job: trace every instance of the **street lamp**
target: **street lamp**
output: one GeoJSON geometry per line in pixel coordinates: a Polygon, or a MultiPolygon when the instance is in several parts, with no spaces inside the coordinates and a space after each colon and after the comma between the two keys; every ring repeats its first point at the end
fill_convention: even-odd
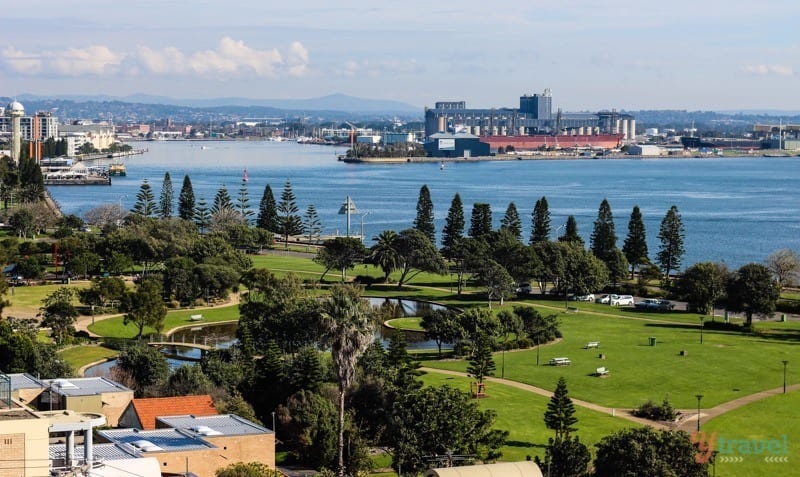
{"type": "Polygon", "coordinates": [[[273,434],[276,434],[275,417],[276,412],[274,411],[271,412],[272,420],[272,426],[273,434]]]}
{"type": "Polygon", "coordinates": [[[700,322],[700,344],[703,344],[703,340],[704,322],[704,316],[700,316],[699,318],[700,322]]]}
{"type": "Polygon", "coordinates": [[[784,360],[782,361],[783,365],[783,393],[786,394],[786,376],[787,370],[788,360],[784,360]]]}
{"type": "Polygon", "coordinates": [[[371,211],[367,211],[362,214],[361,215],[361,240],[363,244],[365,241],[364,219],[366,216],[371,214],[371,211]]]}
{"type": "Polygon", "coordinates": [[[697,394],[696,396],[698,405],[697,410],[697,430],[699,433],[701,424],[700,419],[700,410],[701,400],[704,396],[701,394],[697,394]]]}

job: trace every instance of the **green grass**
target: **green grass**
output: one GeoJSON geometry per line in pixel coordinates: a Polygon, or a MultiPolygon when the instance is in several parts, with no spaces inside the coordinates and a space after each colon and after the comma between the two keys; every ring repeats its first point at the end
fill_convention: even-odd
{"type": "MultiPolygon", "coordinates": [[[[180,326],[193,325],[199,325],[223,321],[239,320],[239,312],[238,305],[233,305],[217,308],[197,310],[198,309],[180,310],[168,312],[164,322],[164,333],[180,326]],[[203,321],[192,321],[189,316],[202,313],[203,321]]],[[[98,321],[87,328],[94,333],[103,337],[128,339],[136,337],[138,330],[133,324],[123,325],[123,316],[98,321]]],[[[143,334],[148,335],[157,332],[153,329],[145,326],[143,334]]]]}
{"type": "Polygon", "coordinates": [[[421,325],[422,318],[418,317],[407,317],[405,318],[398,318],[387,321],[387,324],[395,328],[403,330],[416,331],[425,331],[421,325]]]}
{"type": "Polygon", "coordinates": [[[118,351],[98,345],[78,345],[73,347],[67,348],[59,352],[59,356],[76,371],[81,367],[91,363],[115,356],[120,352],[118,351]]]}
{"type": "Polygon", "coordinates": [[[718,476],[757,477],[768,475],[800,475],[800,471],[797,466],[797,461],[800,456],[800,421],[797,410],[800,406],[800,393],[794,392],[784,395],[777,395],[750,404],[729,412],[703,423],[701,428],[709,438],[715,431],[717,435],[717,448],[721,453],[717,456],[743,456],[743,462],[716,462],[718,476]],[[788,453],[789,463],[768,463],[763,460],[768,453],[756,454],[742,454],[737,443],[732,447],[726,445],[724,450],[719,448],[719,438],[722,437],[727,440],[749,440],[753,441],[776,440],[783,442],[783,435],[788,443],[788,453]],[[731,450],[735,452],[725,453],[731,450]]]}
{"type": "MultiPolygon", "coordinates": [[[[782,382],[782,360],[795,356],[800,338],[800,323],[761,323],[758,327],[766,332],[762,335],[742,335],[738,333],[705,331],[703,345],[699,344],[699,326],[691,324],[650,322],[577,313],[561,316],[561,327],[564,337],[559,343],[542,346],[540,350],[540,366],[536,365],[536,349],[505,353],[505,378],[552,390],[559,376],[566,376],[573,397],[610,407],[633,408],[648,400],[659,402],[666,396],[675,407],[691,409],[696,403],[695,394],[704,394],[703,407],[710,407],[745,395],[779,386],[782,382]],[[556,367],[546,365],[551,357],[569,357],[573,365],[556,367]],[[602,379],[593,376],[595,369],[602,366],[610,370],[609,377],[602,379]],[[601,349],[583,349],[589,341],[600,341],[601,349]],[[656,347],[648,346],[649,336],[658,338],[656,347]],[[688,356],[680,356],[680,350],[687,350],[688,356]],[[607,359],[598,359],[601,352],[607,359]]],[[[462,360],[426,361],[425,366],[465,372],[466,362],[462,360]]],[[[501,354],[496,352],[495,357],[499,373],[501,354]]],[[[796,373],[790,382],[800,382],[800,376],[796,373]]]]}
{"type": "MultiPolygon", "coordinates": [[[[503,454],[501,461],[518,461],[525,460],[527,455],[543,457],[548,438],[553,436],[553,432],[545,427],[543,418],[549,399],[545,397],[505,385],[490,382],[485,385],[488,397],[477,400],[482,409],[491,409],[497,413],[495,428],[509,431],[506,445],[502,449],[503,454]]],[[[626,420],[576,406],[577,428],[577,434],[593,453],[595,443],[605,436],[623,428],[636,427],[636,424],[626,420]]],[[[428,373],[422,377],[426,385],[440,386],[446,384],[469,393],[469,379],[432,373],[428,373]]]]}
{"type": "MultiPolygon", "coordinates": [[[[18,318],[28,318],[35,317],[42,305],[42,300],[56,290],[65,286],[76,290],[90,286],[88,282],[76,281],[69,285],[44,285],[22,286],[13,287],[13,295],[11,290],[4,296],[11,304],[3,309],[4,316],[12,316],[18,318]]],[[[74,305],[79,305],[77,297],[73,301],[74,305]]]]}

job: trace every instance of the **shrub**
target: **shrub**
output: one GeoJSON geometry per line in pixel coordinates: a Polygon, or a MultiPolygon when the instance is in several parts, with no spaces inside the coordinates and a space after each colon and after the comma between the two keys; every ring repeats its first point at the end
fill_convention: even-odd
{"type": "Polygon", "coordinates": [[[784,313],[800,314],[800,300],[779,299],[776,304],[776,311],[784,313]]]}
{"type": "Polygon", "coordinates": [[[633,415],[655,421],[674,421],[677,417],[678,414],[668,401],[666,397],[660,406],[649,400],[636,409],[632,411],[633,415]]]}

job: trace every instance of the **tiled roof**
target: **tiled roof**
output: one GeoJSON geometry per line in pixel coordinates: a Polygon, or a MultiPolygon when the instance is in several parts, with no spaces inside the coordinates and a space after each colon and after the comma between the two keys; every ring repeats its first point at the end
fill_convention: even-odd
{"type": "Polygon", "coordinates": [[[210,437],[222,435],[231,436],[229,435],[262,434],[273,432],[239,416],[228,414],[220,415],[200,417],[191,415],[164,417],[159,417],[158,421],[162,422],[170,427],[185,430],[204,437],[210,437]]]}
{"type": "Polygon", "coordinates": [[[155,429],[155,425],[156,417],[163,416],[185,415],[206,416],[211,416],[219,414],[213,404],[213,400],[210,395],[195,395],[193,396],[183,396],[159,398],[148,398],[134,399],[131,403],[144,430],[155,429]]]}

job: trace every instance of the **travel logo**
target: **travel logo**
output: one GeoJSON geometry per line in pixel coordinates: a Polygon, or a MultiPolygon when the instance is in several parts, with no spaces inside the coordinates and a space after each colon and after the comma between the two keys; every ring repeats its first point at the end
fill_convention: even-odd
{"type": "Polygon", "coordinates": [[[720,462],[742,462],[745,458],[753,456],[768,463],[784,463],[789,461],[789,448],[787,435],[783,435],[775,439],[735,439],[720,435],[716,432],[707,433],[703,430],[691,434],[691,442],[697,445],[696,463],[708,463],[713,458],[719,458],[720,462]]]}

